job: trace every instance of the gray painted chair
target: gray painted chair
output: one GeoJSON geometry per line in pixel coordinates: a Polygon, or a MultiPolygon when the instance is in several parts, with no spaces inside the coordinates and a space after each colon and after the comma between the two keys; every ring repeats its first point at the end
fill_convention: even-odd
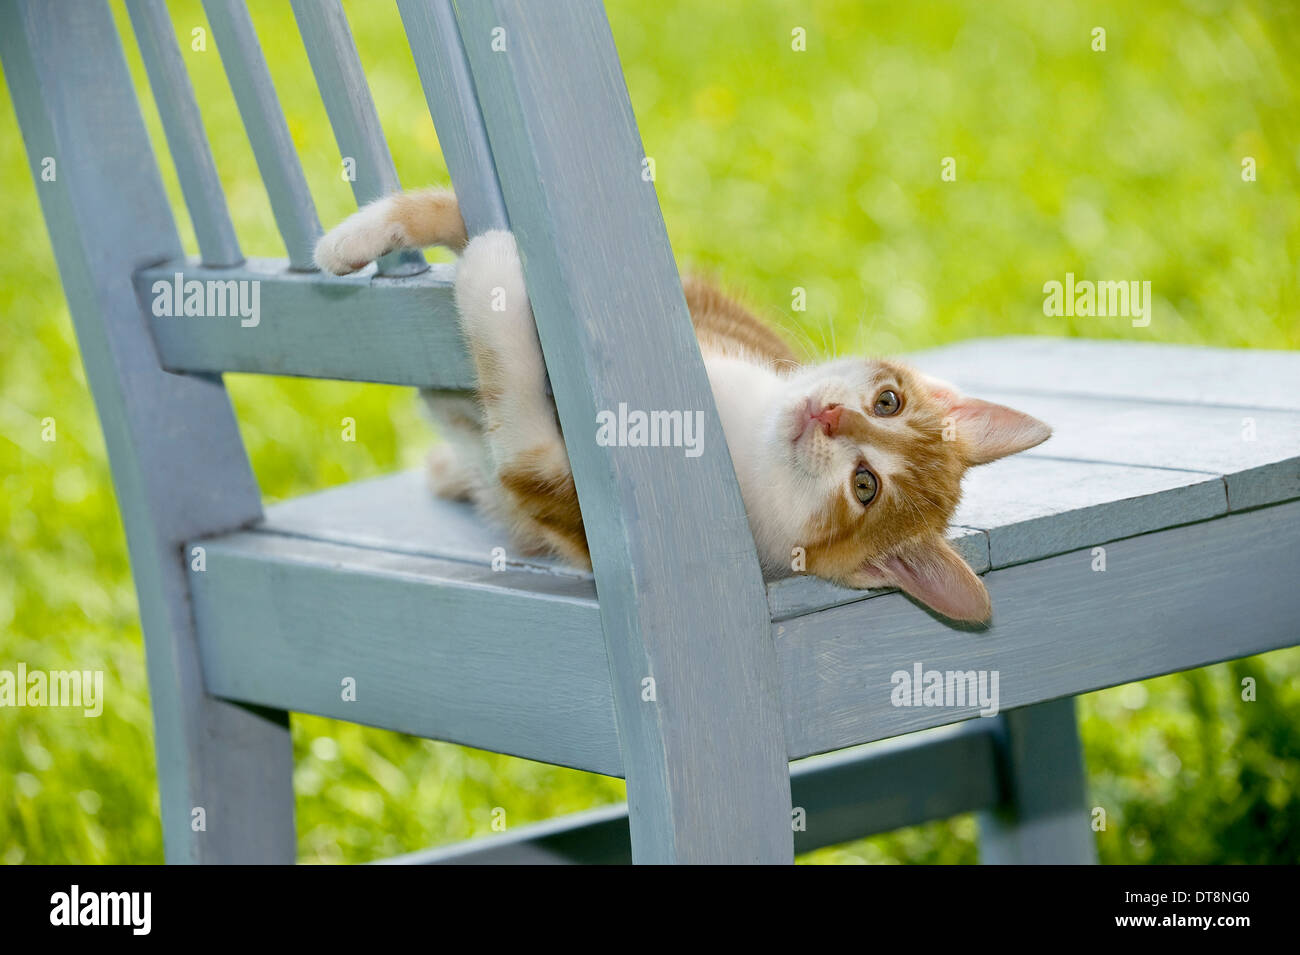
{"type": "MultiPolygon", "coordinates": [[[[200,259],[185,259],[106,3],[0,0],[0,48],[107,442],[138,590],[153,701],[166,849],[171,862],[292,861],[296,856],[287,711],[310,712],[627,778],[629,803],[404,861],[488,861],[791,862],[792,853],[959,812],[981,811],[984,858],[995,861],[1093,861],[1072,695],[1295,643],[1300,559],[1300,360],[1289,354],[1037,339],[974,342],[915,356],[923,367],[993,398],[1015,381],[1014,403],[1056,425],[1051,444],[976,472],[952,536],[992,591],[997,622],[984,632],[955,631],[896,593],[844,591],[809,577],[764,585],[724,442],[711,441],[700,459],[569,442],[595,575],[521,559],[494,573],[489,556],[501,537],[461,507],[431,499],[411,474],[347,486],[263,510],[219,373],[262,372],[465,390],[473,381],[452,313],[449,270],[405,252],[354,278],[313,274],[309,254],[321,228],[247,12],[240,0],[204,0],[288,253],[288,262],[245,260],[232,228],[172,26],[160,0],[127,3],[201,249],[200,259]],[[185,280],[260,281],[261,323],[153,315],[153,287],[180,272],[185,280]],[[976,719],[980,705],[893,706],[893,676],[923,670],[997,672],[1002,715],[976,719]],[[45,156],[58,163],[53,182],[39,176],[45,156]]],[[[562,423],[569,435],[585,433],[599,408],[705,408],[707,433],[721,434],[611,37],[600,4],[399,0],[398,6],[470,231],[507,226],[516,231],[562,423]]],[[[294,9],[342,154],[357,159],[359,203],[399,185],[342,12],[336,0],[295,0],[294,9]]]]}

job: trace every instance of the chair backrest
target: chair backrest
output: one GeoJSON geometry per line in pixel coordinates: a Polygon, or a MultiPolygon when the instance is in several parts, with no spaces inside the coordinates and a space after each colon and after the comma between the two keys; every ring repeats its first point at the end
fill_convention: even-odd
{"type": "MultiPolygon", "coordinates": [[[[776,781],[787,772],[769,614],[752,538],[686,306],[608,24],[599,2],[398,0],[398,7],[469,231],[508,226],[516,233],[591,546],[631,792],[660,794],[632,813],[633,840],[669,846],[662,861],[702,857],[744,838],[745,820],[790,813],[779,784],[752,787],[755,774],[776,781]],[[640,409],[705,413],[704,454],[692,459],[665,449],[604,448],[594,441],[596,414],[623,404],[640,409]],[[735,807],[707,806],[684,798],[683,777],[734,793],[735,807]],[[753,733],[719,740],[705,730],[721,712],[733,724],[740,711],[753,733]],[[662,836],[694,830],[700,842],[681,846],[662,836]],[[644,677],[654,678],[658,703],[642,700],[644,677]]],[[[154,694],[197,692],[201,682],[186,619],[181,541],[256,521],[261,504],[219,372],[277,373],[445,388],[472,388],[472,376],[453,319],[450,272],[408,252],[389,255],[373,273],[338,280],[312,272],[311,252],[320,224],[244,0],[204,0],[205,10],[288,253],[288,261],[246,260],[240,250],[163,0],[126,0],[202,256],[185,260],[107,3],[0,0],[0,49],[106,436],[141,598],[154,694]],[[259,324],[154,315],[154,288],[182,279],[259,282],[259,324]],[[153,677],[156,653],[173,655],[156,664],[187,675],[170,690],[153,677]],[[46,156],[58,161],[55,181],[40,178],[46,156]]],[[[356,159],[355,197],[362,203],[399,185],[339,0],[293,0],[294,13],[342,155],[356,159]]],[[[788,840],[755,847],[756,859],[789,856],[788,840]]]]}

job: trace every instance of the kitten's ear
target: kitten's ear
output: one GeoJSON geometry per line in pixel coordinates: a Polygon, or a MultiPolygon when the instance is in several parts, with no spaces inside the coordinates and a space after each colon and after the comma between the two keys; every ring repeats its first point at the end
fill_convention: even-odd
{"type": "Polygon", "coordinates": [[[963,395],[953,386],[935,379],[926,378],[932,395],[946,406],[955,423],[957,440],[966,464],[970,466],[987,463],[1038,445],[1051,436],[1051,428],[1037,418],[1003,405],[963,395]]]}
{"type": "Polygon", "coordinates": [[[896,587],[945,616],[956,621],[984,623],[991,618],[991,602],[984,584],[960,555],[937,533],[911,542],[898,552],[864,565],[850,579],[850,585],[861,588],[896,587]]]}

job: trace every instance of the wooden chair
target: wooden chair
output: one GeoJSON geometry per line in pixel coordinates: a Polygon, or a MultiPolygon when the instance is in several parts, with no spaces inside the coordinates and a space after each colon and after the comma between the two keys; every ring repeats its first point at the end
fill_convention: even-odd
{"type": "MultiPolygon", "coordinates": [[[[851,592],[809,577],[764,584],[687,312],[609,29],[597,2],[399,0],[398,5],[470,232],[507,226],[516,233],[593,551],[594,576],[527,559],[493,572],[490,551],[506,542],[465,508],[430,498],[417,475],[400,475],[318,493],[263,511],[220,373],[260,372],[466,390],[474,383],[453,315],[449,271],[408,252],[341,280],[313,273],[309,255],[321,228],[244,3],[205,0],[206,11],[288,251],[288,261],[245,260],[235,237],[170,21],[160,0],[127,2],[202,254],[184,257],[107,3],[0,0],[0,50],[103,427],[132,558],[147,649],[167,859],[176,862],[289,862],[296,858],[288,710],[314,713],[627,778],[629,804],[407,858],[403,861],[791,862],[793,853],[968,810],[981,812],[984,858],[998,862],[1094,860],[1072,695],[1293,644],[1300,601],[1300,359],[1290,354],[1043,339],[976,341],[915,356],[922,367],[1051,421],[1057,437],[1037,450],[973,472],[953,537],[991,589],[997,620],[987,631],[957,631],[894,592],[851,592]],[[599,409],[704,409],[707,437],[699,459],[584,441],[599,409]],[[154,315],[154,284],[183,280],[260,282],[261,322],[154,315]],[[923,670],[997,672],[1002,714],[975,719],[980,705],[893,706],[893,674],[923,670]]],[[[355,157],[359,203],[399,186],[340,5],[332,0],[294,0],[294,11],[343,156],[355,157]]]]}

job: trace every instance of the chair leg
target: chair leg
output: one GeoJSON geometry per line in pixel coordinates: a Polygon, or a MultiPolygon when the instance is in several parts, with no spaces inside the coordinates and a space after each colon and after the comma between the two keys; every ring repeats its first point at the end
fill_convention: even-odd
{"type": "Polygon", "coordinates": [[[154,706],[161,813],[167,862],[175,864],[292,864],[297,857],[292,784],[292,750],[286,713],[239,705],[203,695],[186,705],[187,713],[166,712],[157,702],[154,706]],[[178,732],[161,733],[161,728],[168,719],[187,724],[184,740],[178,732]]]}
{"type": "Polygon", "coordinates": [[[248,465],[227,395],[219,380],[163,372],[130,277],[139,268],[183,255],[108,3],[0,2],[0,57],[34,171],[52,159],[56,174],[37,183],[86,371],[100,416],[131,558],[146,646],[167,859],[172,862],[292,862],[295,854],[291,750],[285,713],[265,714],[207,696],[188,592],[186,541],[250,523],[261,515],[259,489],[248,465]]]}
{"type": "Polygon", "coordinates": [[[1091,864],[1097,861],[1096,847],[1085,803],[1086,786],[1073,696],[1011,711],[1001,716],[1000,769],[1004,787],[1004,804],[996,810],[979,814],[982,864],[1091,864]]]}
{"type": "Polygon", "coordinates": [[[134,546],[131,554],[140,601],[154,723],[162,828],[168,864],[293,864],[297,855],[292,779],[293,759],[288,713],[238,704],[211,697],[204,691],[196,638],[190,618],[184,570],[173,574],[171,562],[163,560],[163,572],[157,575],[134,546]]]}
{"type": "MultiPolygon", "coordinates": [[[[788,773],[780,779],[758,770],[742,786],[735,786],[717,778],[707,779],[692,770],[680,774],[670,765],[665,775],[632,767],[627,768],[629,814],[632,820],[632,860],[634,864],[792,864],[793,842],[788,773]]],[[[722,740],[746,728],[739,725],[718,729],[722,740]]]]}
{"type": "MultiPolygon", "coordinates": [[[[712,693],[704,692],[704,674],[728,674],[707,653],[701,665],[661,666],[654,700],[641,693],[642,682],[621,658],[613,668],[616,686],[633,692],[617,692],[634,864],[792,864],[793,858],[792,806],[788,760],[772,678],[742,691],[718,675],[711,685],[712,693]]],[[[770,652],[755,655],[775,669],[775,662],[770,652]]],[[[680,646],[675,658],[686,659],[688,650],[680,646]]],[[[753,639],[751,647],[764,646],[763,639],[753,639]]]]}

